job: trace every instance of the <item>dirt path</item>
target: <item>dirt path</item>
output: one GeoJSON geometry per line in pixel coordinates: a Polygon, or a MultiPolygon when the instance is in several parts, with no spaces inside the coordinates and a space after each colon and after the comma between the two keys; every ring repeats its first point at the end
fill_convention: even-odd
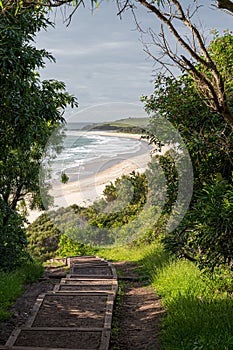
{"type": "Polygon", "coordinates": [[[123,294],[119,301],[119,297],[114,317],[114,327],[119,329],[116,335],[112,335],[110,350],[157,350],[161,349],[159,338],[159,324],[164,314],[164,311],[159,300],[151,286],[146,286],[147,282],[146,280],[140,280],[140,275],[136,272],[137,265],[127,262],[114,263],[122,281],[120,283],[123,294]],[[128,280],[125,278],[129,276],[128,280]]]}
{"type": "Polygon", "coordinates": [[[17,299],[15,304],[11,308],[12,317],[6,321],[0,324],[0,345],[4,345],[14,329],[19,327],[23,325],[32,314],[32,310],[35,303],[39,295],[53,290],[54,286],[60,281],[59,276],[63,277],[67,271],[59,267],[60,268],[49,268],[45,271],[45,275],[43,279],[42,279],[37,282],[31,284],[25,285],[25,292],[17,299]],[[52,276],[54,273],[58,278],[49,279],[48,276],[52,276]]]}
{"type": "Polygon", "coordinates": [[[52,291],[41,294],[37,299],[32,311],[32,314],[23,325],[12,332],[5,345],[2,349],[6,350],[19,348],[26,349],[38,349],[42,348],[51,349],[88,349],[108,350],[111,332],[112,317],[114,302],[117,292],[117,277],[115,269],[108,261],[95,256],[82,256],[78,257],[70,257],[66,259],[66,263],[69,268],[69,273],[57,283],[52,291]]]}
{"type": "MultiPolygon", "coordinates": [[[[160,349],[159,336],[159,324],[164,313],[160,301],[156,296],[153,289],[147,285],[147,281],[140,279],[140,276],[136,270],[136,265],[129,262],[119,262],[114,264],[118,271],[122,293],[116,307],[114,319],[114,330],[110,345],[110,350],[156,350],[160,349]]],[[[37,298],[41,293],[45,293],[53,290],[55,284],[59,283],[60,279],[51,278],[40,281],[27,286],[25,292],[16,302],[12,309],[13,315],[11,319],[0,325],[0,345],[4,345],[12,331],[26,322],[31,315],[33,307],[37,298]]],[[[47,275],[55,274],[54,278],[60,273],[63,278],[65,272],[55,268],[47,271],[47,275]]]]}

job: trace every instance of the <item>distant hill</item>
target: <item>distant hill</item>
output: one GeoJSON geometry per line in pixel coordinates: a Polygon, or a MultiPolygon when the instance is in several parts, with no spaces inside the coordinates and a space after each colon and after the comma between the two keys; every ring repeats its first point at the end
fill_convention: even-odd
{"type": "Polygon", "coordinates": [[[87,122],[69,122],[68,120],[67,125],[67,129],[70,130],[84,130],[82,129],[89,126],[90,127],[95,124],[93,124],[89,125],[91,124],[87,122]]]}
{"type": "Polygon", "coordinates": [[[149,118],[145,117],[146,118],[135,118],[131,117],[133,118],[128,118],[122,119],[115,121],[100,123],[95,123],[91,125],[87,125],[82,128],[82,130],[93,130],[91,131],[97,130],[95,131],[102,130],[109,130],[122,132],[139,133],[146,129],[147,129],[148,124],[149,122],[149,118]]]}

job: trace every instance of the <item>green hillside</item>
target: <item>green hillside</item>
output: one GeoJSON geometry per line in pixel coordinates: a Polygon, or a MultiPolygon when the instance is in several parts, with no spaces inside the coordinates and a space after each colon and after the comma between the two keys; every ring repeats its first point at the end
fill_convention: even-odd
{"type": "Polygon", "coordinates": [[[123,127],[130,127],[134,126],[141,127],[146,127],[148,125],[149,119],[148,117],[143,117],[145,118],[129,118],[123,119],[116,121],[108,123],[104,123],[112,126],[123,127]]]}
{"type": "MultiPolygon", "coordinates": [[[[135,118],[131,117],[133,118],[126,118],[114,121],[101,123],[97,124],[93,124],[90,129],[90,124],[88,127],[89,130],[111,130],[125,132],[135,132],[135,133],[139,132],[139,133],[143,130],[147,128],[149,122],[149,118],[148,117],[140,118],[135,118]]],[[[86,127],[83,128],[86,129],[86,127]]]]}

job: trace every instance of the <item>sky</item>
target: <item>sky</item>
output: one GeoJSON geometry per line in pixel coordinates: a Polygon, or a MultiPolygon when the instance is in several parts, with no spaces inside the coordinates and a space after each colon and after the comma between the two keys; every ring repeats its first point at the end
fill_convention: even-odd
{"type": "MultiPolygon", "coordinates": [[[[79,103],[79,109],[74,111],[67,110],[65,116],[68,122],[94,122],[115,120],[127,117],[140,117],[147,116],[140,101],[140,95],[150,95],[153,91],[154,63],[143,50],[143,45],[141,41],[141,36],[137,29],[131,12],[124,13],[121,20],[117,15],[118,11],[115,2],[111,0],[104,0],[97,9],[92,12],[88,7],[77,9],[68,28],[63,22],[65,14],[59,9],[52,12],[50,16],[51,20],[55,22],[55,27],[39,33],[36,40],[37,48],[43,48],[52,53],[57,63],[49,63],[41,72],[41,79],[57,79],[65,82],[68,92],[77,96],[79,103]]],[[[199,19],[205,31],[215,28],[222,30],[232,28],[233,20],[231,16],[210,6],[215,2],[210,0],[204,0],[204,7],[200,9],[199,19]]],[[[151,27],[157,34],[160,30],[160,22],[145,9],[140,7],[137,10],[138,20],[144,29],[151,27]]]]}

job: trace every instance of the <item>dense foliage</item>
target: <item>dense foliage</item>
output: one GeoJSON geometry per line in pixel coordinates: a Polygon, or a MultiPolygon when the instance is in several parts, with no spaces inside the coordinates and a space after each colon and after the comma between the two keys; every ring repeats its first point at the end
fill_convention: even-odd
{"type": "Polygon", "coordinates": [[[43,214],[36,220],[32,224],[31,223],[27,229],[28,250],[33,258],[39,259],[46,260],[52,257],[54,253],[58,248],[59,240],[60,242],[61,233],[54,222],[50,220],[49,214],[43,214]]]}
{"type": "MultiPolygon", "coordinates": [[[[63,256],[68,255],[81,255],[95,251],[95,247],[100,246],[118,244],[128,236],[133,235],[133,223],[138,216],[142,215],[141,221],[137,222],[137,227],[144,232],[148,229],[152,235],[150,223],[148,221],[148,227],[144,224],[145,212],[142,216],[143,209],[147,199],[148,185],[146,175],[133,172],[129,175],[116,179],[114,183],[110,183],[104,190],[104,198],[96,202],[87,208],[80,207],[75,205],[65,208],[61,208],[56,211],[51,211],[46,214],[43,214],[28,227],[27,231],[27,235],[29,243],[29,250],[33,257],[39,258],[44,260],[55,255],[63,256]]],[[[150,209],[147,215],[151,215],[150,209]]],[[[139,235],[143,236],[142,231],[139,235]]]]}
{"type": "MultiPolygon", "coordinates": [[[[20,203],[25,210],[25,198],[32,208],[43,207],[40,190],[42,184],[39,179],[39,170],[45,147],[51,135],[58,130],[53,147],[54,152],[59,150],[62,133],[59,127],[64,123],[63,114],[64,108],[68,105],[73,106],[77,105],[76,99],[65,91],[65,84],[56,80],[41,81],[37,70],[45,66],[45,59],[55,60],[47,51],[36,49],[33,43],[36,33],[50,24],[42,10],[33,9],[27,10],[21,10],[16,17],[14,9],[0,16],[0,47],[1,55],[0,68],[1,72],[0,79],[1,94],[0,105],[0,146],[1,150],[0,161],[0,199],[6,209],[2,212],[1,229],[1,234],[4,238],[4,246],[9,245],[6,241],[7,237],[13,248],[5,255],[1,255],[2,259],[19,261],[14,254],[13,242],[15,242],[15,249],[20,250],[19,240],[22,249],[27,240],[16,239],[17,231],[20,238],[22,235],[22,223],[17,212],[20,203]],[[4,233],[8,231],[8,236],[4,233]]],[[[48,188],[45,188],[43,195],[45,199],[48,188]]]]}
{"type": "Polygon", "coordinates": [[[22,217],[15,211],[13,211],[8,207],[4,201],[0,199],[0,225],[1,229],[0,240],[0,265],[1,269],[7,269],[14,268],[29,259],[29,255],[25,248],[27,243],[26,234],[22,217]],[[6,218],[8,219],[6,224],[6,218]]]}
{"type": "MultiPolygon", "coordinates": [[[[151,114],[158,113],[170,121],[180,134],[185,143],[190,155],[192,161],[196,186],[200,185],[214,174],[220,172],[224,178],[228,179],[232,171],[232,154],[233,150],[232,143],[232,128],[224,121],[222,117],[210,111],[200,99],[198,95],[195,91],[194,87],[188,76],[184,75],[176,79],[171,77],[158,77],[155,83],[154,94],[148,97],[144,96],[142,99],[146,106],[146,111],[151,114]]],[[[154,137],[157,128],[156,121],[156,116],[151,118],[151,128],[150,132],[152,141],[159,142],[154,137]]]]}
{"type": "MultiPolygon", "coordinates": [[[[156,133],[158,127],[156,113],[158,113],[171,122],[179,132],[189,152],[192,161],[194,174],[194,191],[192,201],[188,212],[180,226],[174,231],[166,234],[164,241],[168,250],[180,256],[184,256],[192,260],[197,260],[202,268],[206,267],[213,268],[227,263],[232,269],[233,244],[232,233],[233,218],[232,214],[233,206],[232,196],[233,148],[233,134],[231,126],[220,115],[213,112],[202,101],[196,91],[194,85],[188,76],[184,74],[178,78],[159,76],[155,83],[155,90],[151,96],[141,98],[145,103],[146,110],[151,114],[151,124],[150,137],[152,141],[159,145],[156,133]]],[[[218,37],[214,40],[209,48],[209,52],[215,57],[220,69],[224,71],[228,88],[228,95],[231,102],[232,80],[232,56],[232,45],[228,47],[227,43],[232,41],[232,37],[227,31],[222,38],[218,37]],[[225,51],[217,50],[224,45],[225,51]]],[[[171,178],[170,186],[175,185],[177,180],[171,178]]],[[[167,158],[167,168],[171,168],[167,158]]]]}

